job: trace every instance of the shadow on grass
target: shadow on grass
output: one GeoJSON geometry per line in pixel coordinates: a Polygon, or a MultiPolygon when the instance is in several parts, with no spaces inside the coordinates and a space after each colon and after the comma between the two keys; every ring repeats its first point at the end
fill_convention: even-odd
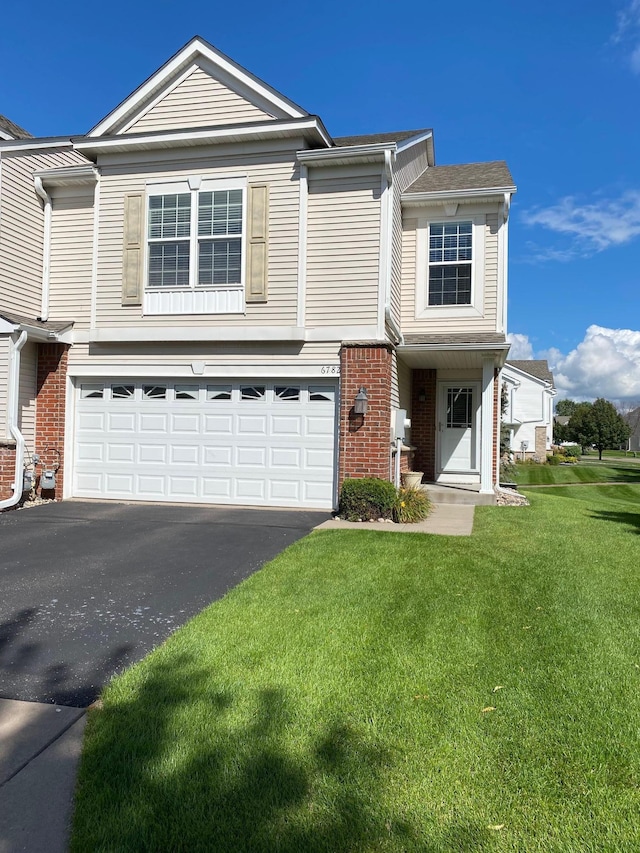
{"type": "Polygon", "coordinates": [[[91,713],[77,791],[71,851],[188,851],[308,853],[375,850],[420,851],[482,851],[490,848],[485,826],[456,824],[438,832],[438,838],[426,839],[413,822],[384,808],[384,773],[391,757],[334,715],[330,724],[314,723],[315,735],[301,724],[282,689],[249,690],[245,685],[234,686],[234,692],[220,689],[213,674],[199,667],[190,656],[175,656],[170,665],[155,665],[125,701],[107,700],[103,709],[91,713]]]}
{"type": "Polygon", "coordinates": [[[599,510],[590,513],[592,518],[614,522],[623,525],[636,534],[640,534],[640,512],[636,513],[632,512],[619,512],[599,510]]]}

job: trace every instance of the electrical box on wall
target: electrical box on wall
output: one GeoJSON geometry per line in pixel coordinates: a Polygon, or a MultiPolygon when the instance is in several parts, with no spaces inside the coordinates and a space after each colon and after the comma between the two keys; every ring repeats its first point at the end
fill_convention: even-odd
{"type": "Polygon", "coordinates": [[[44,470],[41,475],[40,480],[40,488],[44,490],[54,489],[56,485],[55,472],[51,470],[44,470]]]}
{"type": "Polygon", "coordinates": [[[33,486],[34,482],[34,472],[29,470],[23,470],[23,492],[27,492],[31,490],[33,486]]]}
{"type": "Polygon", "coordinates": [[[404,440],[406,436],[406,430],[411,427],[411,420],[407,418],[407,411],[403,409],[396,409],[394,412],[395,416],[394,429],[394,438],[404,440]]]}

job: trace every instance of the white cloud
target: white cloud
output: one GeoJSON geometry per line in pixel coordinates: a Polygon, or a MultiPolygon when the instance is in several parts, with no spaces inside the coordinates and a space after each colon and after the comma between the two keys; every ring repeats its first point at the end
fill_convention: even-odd
{"type": "MultiPolygon", "coordinates": [[[[575,348],[566,354],[555,348],[537,352],[534,357],[547,360],[552,371],[559,397],[566,397],[579,400],[593,400],[600,397],[619,403],[626,401],[634,402],[640,400],[640,331],[625,329],[612,329],[592,324],[586,331],[584,338],[575,348]]],[[[508,339],[514,342],[508,358],[533,358],[533,349],[527,335],[522,334],[510,334],[508,339]]]]}
{"type": "Polygon", "coordinates": [[[563,198],[556,204],[546,208],[539,208],[523,214],[524,222],[529,225],[538,225],[560,234],[569,235],[570,241],[560,249],[554,248],[540,250],[533,244],[529,245],[534,260],[569,260],[577,256],[587,257],[610,247],[625,244],[640,236],[640,192],[634,190],[626,192],[618,198],[604,199],[581,204],[575,197],[569,196],[563,198]]]}
{"type": "Polygon", "coordinates": [[[626,54],[627,60],[633,72],[640,74],[640,0],[632,0],[625,7],[618,12],[616,29],[610,39],[611,44],[622,47],[626,54]]]}
{"type": "Polygon", "coordinates": [[[528,360],[533,359],[533,347],[527,335],[515,333],[511,333],[507,335],[507,340],[511,345],[508,358],[517,360],[528,360]]]}

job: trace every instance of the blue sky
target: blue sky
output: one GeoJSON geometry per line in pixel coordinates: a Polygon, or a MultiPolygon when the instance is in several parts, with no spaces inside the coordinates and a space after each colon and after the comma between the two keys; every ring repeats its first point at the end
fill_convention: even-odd
{"type": "Polygon", "coordinates": [[[640,0],[543,0],[536,4],[497,0],[489,4],[460,0],[455,5],[425,1],[384,4],[370,0],[326,0],[321,4],[245,2],[238,6],[192,0],[188,3],[117,0],[97,7],[61,7],[38,0],[23,8],[14,3],[4,9],[0,41],[0,111],[36,135],[80,134],[88,130],[188,40],[197,33],[308,110],[321,116],[333,136],[433,126],[438,164],[506,159],[519,186],[511,217],[509,331],[514,336],[513,357],[548,357],[562,395],[640,400],[640,109],[640,0]]]}

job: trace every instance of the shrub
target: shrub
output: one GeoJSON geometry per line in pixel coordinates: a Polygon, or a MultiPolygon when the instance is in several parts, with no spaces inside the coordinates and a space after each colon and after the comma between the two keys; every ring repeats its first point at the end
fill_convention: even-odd
{"type": "Polygon", "coordinates": [[[580,445],[575,444],[571,445],[564,446],[564,456],[578,459],[576,458],[581,455],[581,449],[580,445]]]}
{"type": "Polygon", "coordinates": [[[397,495],[393,515],[395,521],[399,523],[414,523],[426,518],[431,508],[431,503],[427,495],[426,491],[420,488],[399,488],[397,495]]]}
{"type": "Polygon", "coordinates": [[[361,478],[357,479],[346,479],[342,486],[339,504],[339,515],[349,521],[366,521],[381,518],[388,519],[392,517],[397,492],[395,486],[390,482],[375,478],[361,478]]]}
{"type": "Polygon", "coordinates": [[[565,457],[558,455],[554,454],[554,455],[547,457],[547,464],[554,466],[559,465],[563,462],[565,457]]]}

